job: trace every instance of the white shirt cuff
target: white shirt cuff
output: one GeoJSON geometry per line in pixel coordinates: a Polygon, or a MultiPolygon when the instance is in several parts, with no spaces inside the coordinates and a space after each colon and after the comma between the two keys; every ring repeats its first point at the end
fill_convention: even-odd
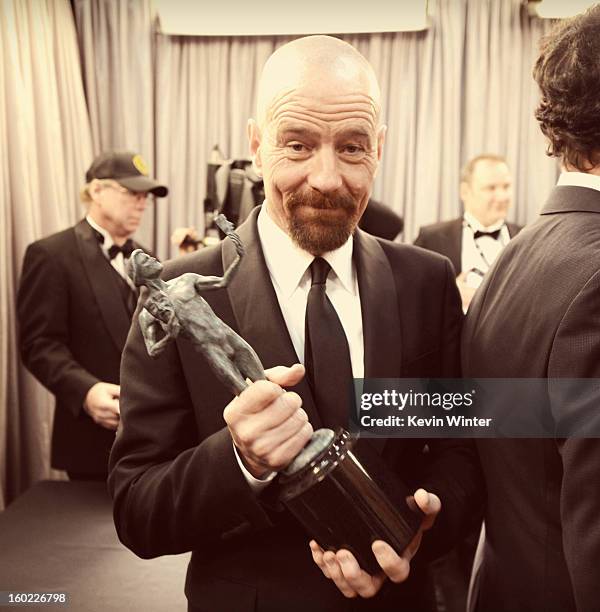
{"type": "Polygon", "coordinates": [[[237,448],[234,443],[233,445],[234,452],[239,466],[245,478],[252,490],[257,494],[267,487],[277,474],[277,472],[270,472],[260,480],[252,475],[245,466],[238,452],[237,448]]]}

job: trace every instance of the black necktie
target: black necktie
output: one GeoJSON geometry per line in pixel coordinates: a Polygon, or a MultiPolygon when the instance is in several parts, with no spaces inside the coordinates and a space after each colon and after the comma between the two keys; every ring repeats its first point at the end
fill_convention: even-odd
{"type": "Polygon", "coordinates": [[[479,238],[486,236],[490,237],[496,240],[499,238],[501,232],[501,228],[498,229],[490,232],[479,231],[479,230],[474,232],[474,239],[476,240],[479,238]]]}
{"type": "Polygon", "coordinates": [[[311,387],[318,411],[325,425],[331,428],[348,425],[352,384],[352,370],[348,344],[344,330],[334,307],[326,294],[326,279],[332,267],[322,258],[316,258],[310,266],[312,282],[307,301],[305,331],[305,363],[308,381],[311,387]]]}
{"type": "Polygon", "coordinates": [[[108,250],[108,255],[111,260],[117,256],[119,252],[123,254],[124,258],[129,258],[134,249],[133,243],[131,239],[127,239],[124,244],[120,246],[113,244],[108,250]]]}

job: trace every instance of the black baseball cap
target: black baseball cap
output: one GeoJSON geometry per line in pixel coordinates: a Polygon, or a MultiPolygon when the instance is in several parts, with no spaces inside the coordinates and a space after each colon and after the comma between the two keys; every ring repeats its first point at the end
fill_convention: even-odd
{"type": "Polygon", "coordinates": [[[114,180],[127,189],[137,192],[149,192],[158,197],[165,197],[168,193],[168,188],[148,176],[148,167],[140,155],[133,152],[110,151],[102,153],[95,158],[85,176],[87,184],[96,179],[110,179],[114,180]]]}

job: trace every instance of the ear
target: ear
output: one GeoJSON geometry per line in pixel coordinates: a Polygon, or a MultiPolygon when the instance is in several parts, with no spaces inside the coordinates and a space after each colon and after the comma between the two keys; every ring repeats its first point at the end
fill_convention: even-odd
{"type": "Polygon", "coordinates": [[[97,179],[93,179],[88,190],[88,192],[93,202],[98,202],[100,194],[103,188],[101,182],[97,179]]]}
{"type": "Polygon", "coordinates": [[[254,119],[248,119],[247,132],[249,143],[249,147],[252,159],[254,170],[258,176],[262,176],[262,162],[260,152],[260,147],[262,136],[261,131],[257,123],[254,119]]]}
{"type": "Polygon", "coordinates": [[[381,162],[387,129],[387,125],[382,125],[379,129],[377,136],[377,156],[378,162],[381,162]]]}
{"type": "Polygon", "coordinates": [[[373,174],[373,179],[377,176],[379,164],[381,161],[383,153],[383,149],[387,130],[387,125],[381,125],[377,133],[377,141],[376,145],[377,149],[377,166],[373,174]]]}

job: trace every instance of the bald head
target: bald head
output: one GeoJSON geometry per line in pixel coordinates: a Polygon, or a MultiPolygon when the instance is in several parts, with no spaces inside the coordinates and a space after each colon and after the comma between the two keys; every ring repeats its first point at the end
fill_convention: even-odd
{"type": "Polygon", "coordinates": [[[325,98],[331,93],[346,93],[350,95],[356,93],[368,96],[372,102],[376,116],[379,117],[380,105],[380,91],[376,76],[369,62],[351,45],[337,38],[320,35],[297,39],[278,48],[269,58],[265,64],[259,82],[257,100],[257,120],[262,129],[268,123],[274,104],[288,93],[294,91],[306,91],[317,97],[325,98]]]}
{"type": "Polygon", "coordinates": [[[316,256],[339,248],[350,238],[366,206],[382,153],[385,131],[379,120],[380,92],[373,70],[364,57],[349,44],[330,36],[312,36],[298,39],[279,48],[266,63],[259,84],[257,121],[251,119],[248,124],[249,143],[255,169],[264,179],[267,213],[291,238],[300,248],[316,256]]]}

